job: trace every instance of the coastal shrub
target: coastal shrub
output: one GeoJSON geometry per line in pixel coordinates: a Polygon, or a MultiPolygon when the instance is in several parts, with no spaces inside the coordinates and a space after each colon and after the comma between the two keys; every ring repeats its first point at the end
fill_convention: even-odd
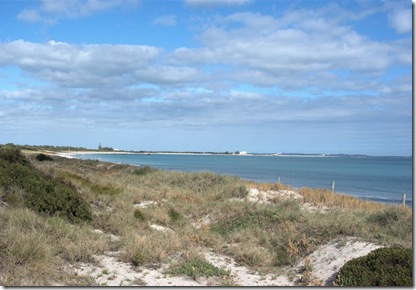
{"type": "Polygon", "coordinates": [[[238,199],[244,198],[248,195],[248,191],[245,186],[241,186],[236,186],[229,188],[225,189],[220,195],[226,198],[240,198],[238,199]]]}
{"type": "Polygon", "coordinates": [[[171,220],[171,221],[175,222],[180,220],[182,219],[182,215],[176,210],[172,207],[170,207],[168,211],[168,214],[171,220]]]}
{"type": "Polygon", "coordinates": [[[366,220],[368,224],[372,226],[374,232],[374,236],[382,243],[394,243],[397,245],[408,246],[401,243],[412,238],[412,210],[406,207],[393,205],[387,207],[383,210],[374,212],[369,215],[366,220]]]}
{"type": "Polygon", "coordinates": [[[141,251],[136,251],[136,252],[133,256],[131,260],[132,264],[137,267],[141,266],[145,264],[145,258],[142,253],[141,251]]]}
{"type": "Polygon", "coordinates": [[[63,215],[71,221],[89,220],[93,217],[90,206],[74,188],[61,179],[54,179],[44,175],[39,171],[31,167],[25,157],[18,150],[11,148],[0,148],[0,185],[4,192],[6,202],[11,202],[11,205],[20,206],[23,204],[33,210],[51,215],[63,215]]]}
{"type": "Polygon", "coordinates": [[[257,210],[249,209],[243,212],[239,212],[233,215],[220,220],[211,226],[212,230],[221,234],[222,235],[227,235],[235,231],[247,228],[255,228],[268,229],[275,226],[276,223],[281,223],[287,221],[298,221],[301,217],[300,205],[295,200],[286,200],[273,207],[266,207],[257,210]]]}
{"type": "Polygon", "coordinates": [[[399,247],[394,247],[390,248],[381,248],[373,251],[366,256],[357,258],[349,261],[341,268],[338,274],[336,283],[341,286],[359,286],[363,287],[370,286],[413,286],[412,265],[412,249],[408,249],[399,247]]]}
{"type": "Polygon", "coordinates": [[[197,256],[193,258],[188,259],[178,265],[173,266],[167,271],[167,275],[168,274],[176,276],[181,276],[183,275],[191,277],[194,279],[197,277],[228,276],[230,275],[230,273],[213,265],[202,258],[197,256]]]}
{"type": "Polygon", "coordinates": [[[406,208],[404,208],[400,206],[390,206],[381,211],[375,212],[370,215],[367,220],[370,222],[377,224],[380,226],[383,226],[396,223],[402,219],[403,219],[407,211],[406,208]]]}
{"type": "Polygon", "coordinates": [[[35,159],[41,162],[46,161],[53,161],[53,158],[45,154],[41,153],[42,154],[38,154],[35,158],[37,158],[35,159]]]}
{"type": "Polygon", "coordinates": [[[87,187],[93,193],[103,195],[108,195],[112,196],[120,193],[121,191],[111,185],[103,185],[92,182],[91,180],[85,177],[75,174],[66,172],[64,175],[60,174],[67,179],[71,179],[79,183],[83,186],[87,187]]]}
{"type": "Polygon", "coordinates": [[[119,194],[121,191],[118,189],[110,185],[102,185],[90,182],[89,181],[88,185],[90,189],[93,193],[104,195],[109,195],[111,196],[119,194]]]}
{"type": "Polygon", "coordinates": [[[171,185],[177,186],[188,189],[194,192],[199,193],[204,192],[217,186],[221,186],[227,184],[227,177],[225,176],[215,174],[208,172],[197,172],[199,173],[183,174],[178,175],[170,181],[171,185]]]}
{"type": "Polygon", "coordinates": [[[281,245],[277,245],[274,249],[275,253],[274,260],[274,264],[275,266],[279,266],[290,265],[292,262],[292,260],[286,246],[282,244],[281,245]]]}
{"type": "Polygon", "coordinates": [[[25,157],[18,148],[8,145],[3,145],[5,146],[0,146],[0,160],[12,164],[16,163],[24,165],[28,165],[28,162],[25,157]]]}
{"type": "Polygon", "coordinates": [[[8,191],[4,191],[5,200],[8,205],[15,207],[20,207],[24,206],[24,196],[25,192],[24,191],[21,187],[13,186],[11,187],[10,187],[8,191]]]}
{"type": "Polygon", "coordinates": [[[156,169],[150,166],[146,165],[144,166],[140,166],[139,168],[135,169],[134,169],[132,173],[136,175],[138,175],[140,176],[148,174],[152,172],[156,171],[156,169]]]}
{"type": "MultiPolygon", "coordinates": [[[[26,204],[28,207],[36,211],[45,213],[49,215],[62,215],[67,217],[71,221],[92,220],[92,213],[89,204],[72,188],[67,184],[62,181],[56,180],[44,181],[43,186],[39,186],[39,190],[34,191],[32,186],[30,191],[28,191],[25,198],[26,204]]],[[[42,185],[42,179],[40,182],[34,185],[42,185]]]]}
{"type": "Polygon", "coordinates": [[[138,220],[143,222],[146,221],[146,218],[144,214],[139,209],[135,209],[134,212],[134,217],[138,220]]]}

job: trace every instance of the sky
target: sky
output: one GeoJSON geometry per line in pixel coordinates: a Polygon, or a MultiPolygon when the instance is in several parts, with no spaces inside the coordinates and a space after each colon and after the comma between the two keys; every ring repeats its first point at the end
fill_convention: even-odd
{"type": "Polygon", "coordinates": [[[260,153],[304,153],[388,155],[412,156],[412,2],[396,0],[340,0],[336,1],[284,0],[58,0],[0,0],[0,144],[10,143],[36,145],[74,146],[95,149],[100,145],[125,150],[212,151],[244,151],[260,153]]]}

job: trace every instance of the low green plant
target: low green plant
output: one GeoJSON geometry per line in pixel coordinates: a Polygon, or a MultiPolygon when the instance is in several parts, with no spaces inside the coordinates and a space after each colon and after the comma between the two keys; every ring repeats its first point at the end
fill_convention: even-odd
{"type": "Polygon", "coordinates": [[[18,148],[14,146],[10,145],[2,145],[4,146],[0,146],[0,160],[4,161],[11,164],[16,163],[24,165],[28,165],[28,161],[18,148]]]}
{"type": "Polygon", "coordinates": [[[92,219],[92,213],[89,205],[73,187],[62,179],[46,176],[36,169],[32,167],[23,155],[19,151],[12,148],[2,147],[0,150],[0,186],[3,190],[6,202],[8,201],[17,206],[24,205],[33,210],[51,215],[62,215],[72,221],[88,220],[92,219]]]}
{"type": "Polygon", "coordinates": [[[146,217],[145,216],[140,209],[135,209],[134,211],[134,215],[135,219],[136,219],[142,222],[146,221],[146,217]]]}
{"type": "Polygon", "coordinates": [[[179,276],[183,275],[195,278],[201,276],[205,277],[220,276],[229,276],[230,274],[229,272],[219,268],[206,261],[199,256],[186,260],[178,265],[172,266],[166,273],[175,276],[179,276]]]}
{"type": "Polygon", "coordinates": [[[385,210],[372,213],[367,219],[370,222],[375,223],[381,226],[383,226],[387,225],[391,223],[394,223],[400,220],[403,212],[400,207],[394,206],[390,206],[385,209],[385,210]]]}
{"type": "Polygon", "coordinates": [[[171,185],[180,187],[184,189],[188,189],[195,193],[200,193],[205,192],[213,188],[220,187],[226,184],[229,177],[215,174],[208,172],[197,172],[199,173],[181,174],[175,175],[173,179],[169,181],[171,185]]]}
{"type": "Polygon", "coordinates": [[[133,265],[137,267],[141,266],[145,263],[145,259],[142,253],[143,252],[137,251],[136,252],[132,258],[131,261],[133,265]]]}
{"type": "Polygon", "coordinates": [[[408,249],[399,247],[394,247],[390,248],[381,248],[373,251],[366,256],[361,257],[348,261],[339,271],[336,282],[340,286],[358,286],[362,287],[371,286],[413,286],[413,277],[412,272],[413,268],[412,263],[412,249],[408,249]]]}
{"type": "Polygon", "coordinates": [[[176,210],[172,207],[170,207],[168,211],[168,214],[171,220],[171,221],[175,222],[180,220],[182,219],[182,215],[176,210]]]}
{"type": "Polygon", "coordinates": [[[121,192],[118,189],[110,185],[104,185],[92,183],[89,184],[90,189],[93,193],[105,195],[110,195],[110,196],[119,194],[121,192]]]}
{"type": "Polygon", "coordinates": [[[67,172],[59,174],[61,177],[67,179],[73,180],[78,183],[88,188],[92,193],[96,194],[113,196],[119,194],[121,191],[113,186],[111,185],[104,185],[92,182],[91,180],[83,176],[76,174],[68,172],[67,172]]]}
{"type": "Polygon", "coordinates": [[[280,223],[286,221],[300,221],[301,215],[299,204],[295,201],[291,200],[286,200],[273,207],[270,206],[257,209],[253,208],[248,208],[244,211],[239,212],[231,216],[227,216],[211,226],[212,230],[223,235],[227,235],[235,231],[247,228],[257,228],[266,229],[273,227],[276,223],[280,223]]]}
{"type": "Polygon", "coordinates": [[[156,171],[156,169],[150,166],[146,165],[145,166],[141,166],[138,168],[134,170],[133,171],[132,173],[136,175],[140,175],[139,176],[148,174],[152,172],[156,171]]]}
{"type": "MultiPolygon", "coordinates": [[[[407,240],[411,240],[412,236],[412,211],[405,207],[393,205],[394,206],[387,206],[385,209],[373,212],[366,218],[366,222],[370,227],[374,229],[374,237],[380,242],[384,244],[391,244],[402,245],[403,241],[407,240]]],[[[405,245],[406,248],[409,245],[405,245]]]]}
{"type": "Polygon", "coordinates": [[[36,159],[37,160],[41,162],[46,161],[53,161],[53,158],[48,155],[41,153],[39,154],[35,157],[36,159]]]}
{"type": "Polygon", "coordinates": [[[240,186],[236,186],[229,188],[225,189],[221,194],[221,196],[228,198],[244,198],[248,195],[248,191],[245,186],[241,185],[240,186]]]}

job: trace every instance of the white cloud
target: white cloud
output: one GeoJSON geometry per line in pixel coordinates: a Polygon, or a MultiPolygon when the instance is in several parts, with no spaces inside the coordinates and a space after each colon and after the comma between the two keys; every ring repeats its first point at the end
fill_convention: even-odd
{"type": "Polygon", "coordinates": [[[136,70],[134,74],[139,82],[143,82],[161,85],[165,85],[166,84],[171,85],[198,82],[203,78],[203,75],[198,69],[189,67],[183,67],[155,65],[136,70]]]}
{"type": "MultiPolygon", "coordinates": [[[[356,77],[349,80],[359,84],[367,83],[375,76],[384,74],[387,69],[393,65],[400,64],[411,65],[410,39],[394,42],[379,42],[371,40],[357,33],[348,26],[336,25],[330,21],[317,15],[312,11],[301,10],[288,13],[279,19],[254,13],[239,13],[217,18],[215,22],[202,30],[198,38],[202,44],[202,48],[179,48],[170,55],[170,62],[179,65],[190,65],[219,64],[231,66],[233,73],[229,73],[228,80],[247,82],[256,85],[276,86],[297,88],[301,85],[324,87],[329,86],[324,82],[314,76],[327,75],[332,75],[331,82],[337,82],[338,76],[331,71],[342,70],[347,71],[356,77]]],[[[345,79],[338,79],[343,83],[347,86],[345,79]]]]}
{"type": "Polygon", "coordinates": [[[203,6],[223,6],[234,5],[238,6],[239,5],[243,5],[247,4],[251,2],[251,0],[185,0],[185,2],[187,5],[196,7],[203,6]]]}
{"type": "Polygon", "coordinates": [[[412,30],[412,10],[410,9],[400,9],[395,10],[389,14],[389,22],[392,28],[393,28],[399,33],[404,33],[411,32],[412,30]]]}
{"type": "Polygon", "coordinates": [[[154,19],[153,22],[155,24],[167,26],[175,26],[176,24],[176,16],[174,15],[163,15],[165,16],[161,16],[154,19]]]}
{"type": "Polygon", "coordinates": [[[29,9],[26,9],[22,11],[17,15],[17,19],[23,21],[33,23],[40,22],[42,21],[42,17],[40,16],[38,11],[29,9]]]}
{"type": "Polygon", "coordinates": [[[149,46],[125,45],[74,45],[66,43],[53,41],[43,44],[33,43],[21,40],[0,44],[0,65],[15,65],[19,67],[24,71],[29,72],[33,77],[48,81],[63,86],[95,87],[105,85],[113,86],[118,84],[123,81],[129,81],[135,71],[151,64],[161,54],[162,50],[158,48],[149,46]]]}
{"type": "Polygon", "coordinates": [[[29,22],[41,22],[51,24],[61,19],[70,18],[86,17],[101,11],[106,11],[119,8],[128,8],[137,6],[140,2],[140,0],[71,0],[61,1],[39,0],[39,6],[34,9],[26,9],[20,12],[17,16],[18,20],[29,22]]]}

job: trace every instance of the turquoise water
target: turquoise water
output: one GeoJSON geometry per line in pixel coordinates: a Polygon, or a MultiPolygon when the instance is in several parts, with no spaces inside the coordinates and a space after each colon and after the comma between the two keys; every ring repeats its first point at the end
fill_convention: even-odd
{"type": "Polygon", "coordinates": [[[171,154],[79,154],[75,157],[83,159],[92,159],[111,162],[138,165],[148,165],[161,169],[185,171],[208,171],[221,174],[235,175],[247,180],[270,182],[275,182],[279,176],[281,183],[288,184],[295,188],[306,187],[331,189],[332,181],[335,181],[335,192],[347,194],[361,198],[379,202],[396,203],[401,203],[403,193],[406,193],[406,202],[407,206],[412,206],[412,157],[303,157],[281,156],[264,156],[250,155],[246,156],[234,155],[193,155],[171,154]]]}

